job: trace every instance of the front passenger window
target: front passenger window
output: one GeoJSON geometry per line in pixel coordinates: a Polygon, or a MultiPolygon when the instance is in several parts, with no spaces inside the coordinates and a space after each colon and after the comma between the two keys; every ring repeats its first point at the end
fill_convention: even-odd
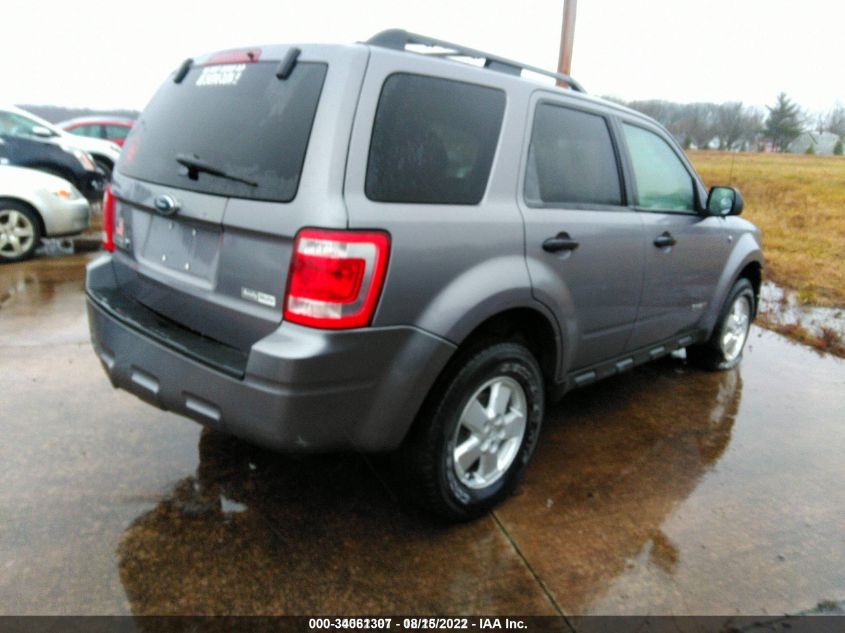
{"type": "Polygon", "coordinates": [[[692,177],[678,157],[666,141],[656,134],[637,126],[625,123],[623,128],[633,167],[638,197],[638,206],[642,208],[666,211],[691,212],[695,210],[692,177]]]}

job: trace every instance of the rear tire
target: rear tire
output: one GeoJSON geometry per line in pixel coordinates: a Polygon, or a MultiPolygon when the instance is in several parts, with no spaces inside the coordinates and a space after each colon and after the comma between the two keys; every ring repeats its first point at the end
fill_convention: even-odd
{"type": "Polygon", "coordinates": [[[14,201],[0,201],[0,263],[9,263],[22,261],[31,258],[40,244],[42,238],[39,219],[34,211],[24,204],[14,201]]]}
{"type": "Polygon", "coordinates": [[[710,339],[704,343],[687,347],[687,359],[692,364],[710,371],[721,371],[730,369],[738,365],[741,360],[752,320],[755,313],[755,296],[753,288],[749,280],[741,277],[734,285],[726,300],[710,339]]]}
{"type": "Polygon", "coordinates": [[[520,479],[537,444],[544,411],[544,386],[542,373],[535,357],[522,345],[510,342],[499,342],[476,347],[458,358],[430,393],[410,435],[399,454],[400,466],[410,484],[413,499],[428,510],[451,521],[466,521],[482,515],[510,495],[520,479]]]}

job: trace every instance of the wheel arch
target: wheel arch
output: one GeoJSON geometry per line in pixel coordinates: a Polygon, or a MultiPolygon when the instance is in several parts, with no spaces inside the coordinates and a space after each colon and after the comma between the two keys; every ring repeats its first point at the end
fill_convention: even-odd
{"type": "Polygon", "coordinates": [[[0,204],[7,202],[12,202],[23,205],[33,212],[39,225],[40,234],[43,238],[47,236],[46,226],[41,213],[33,203],[21,197],[5,195],[0,195],[0,204]]]}
{"type": "Polygon", "coordinates": [[[107,164],[110,170],[114,169],[115,162],[110,158],[104,154],[94,151],[92,152],[90,151],[88,152],[95,161],[100,161],[107,164]]]}
{"type": "Polygon", "coordinates": [[[755,300],[754,302],[752,318],[756,315],[758,309],[760,293],[762,282],[762,264],[758,261],[751,261],[744,266],[737,276],[736,280],[743,278],[748,279],[753,288],[755,300]]]}
{"type": "Polygon", "coordinates": [[[758,298],[763,274],[763,259],[759,244],[749,232],[740,237],[724,268],[706,313],[702,318],[701,328],[709,337],[717,321],[725,300],[737,280],[744,277],[748,279],[754,288],[755,298],[758,298]]]}
{"type": "Polygon", "coordinates": [[[554,318],[543,310],[533,307],[511,307],[489,317],[476,325],[459,344],[454,356],[457,356],[488,341],[501,340],[509,340],[521,343],[530,350],[540,365],[547,386],[555,384],[560,358],[561,339],[559,329],[554,318]]]}
{"type": "Polygon", "coordinates": [[[484,345],[510,340],[525,345],[538,361],[543,377],[547,394],[552,395],[561,393],[557,383],[557,375],[562,352],[559,328],[553,316],[541,307],[531,306],[516,306],[506,308],[476,323],[461,340],[455,341],[456,347],[432,382],[414,417],[415,422],[425,408],[431,394],[455,375],[464,360],[484,345]]]}

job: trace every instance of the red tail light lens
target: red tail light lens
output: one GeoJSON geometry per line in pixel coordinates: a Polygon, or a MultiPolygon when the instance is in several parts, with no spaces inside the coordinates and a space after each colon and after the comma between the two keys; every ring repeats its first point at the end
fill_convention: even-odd
{"type": "Polygon", "coordinates": [[[261,49],[256,48],[250,49],[240,49],[217,52],[209,58],[205,65],[219,65],[245,63],[254,63],[258,62],[261,54],[261,49]]]}
{"type": "Polygon", "coordinates": [[[284,319],[291,322],[318,328],[342,329],[366,326],[370,323],[381,291],[386,271],[390,244],[389,235],[381,232],[335,231],[315,229],[304,229],[298,233],[294,243],[284,307],[284,319]]]}
{"type": "Polygon", "coordinates": [[[110,252],[114,252],[114,230],[115,208],[115,200],[111,190],[110,185],[107,185],[104,194],[102,205],[102,245],[104,249],[110,252]]]}

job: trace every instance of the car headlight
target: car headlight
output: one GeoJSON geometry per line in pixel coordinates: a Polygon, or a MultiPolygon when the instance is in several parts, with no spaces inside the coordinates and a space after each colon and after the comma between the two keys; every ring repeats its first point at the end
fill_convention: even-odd
{"type": "Polygon", "coordinates": [[[96,166],[87,152],[74,148],[62,147],[67,151],[71,152],[86,171],[96,171],[96,166]]]}

